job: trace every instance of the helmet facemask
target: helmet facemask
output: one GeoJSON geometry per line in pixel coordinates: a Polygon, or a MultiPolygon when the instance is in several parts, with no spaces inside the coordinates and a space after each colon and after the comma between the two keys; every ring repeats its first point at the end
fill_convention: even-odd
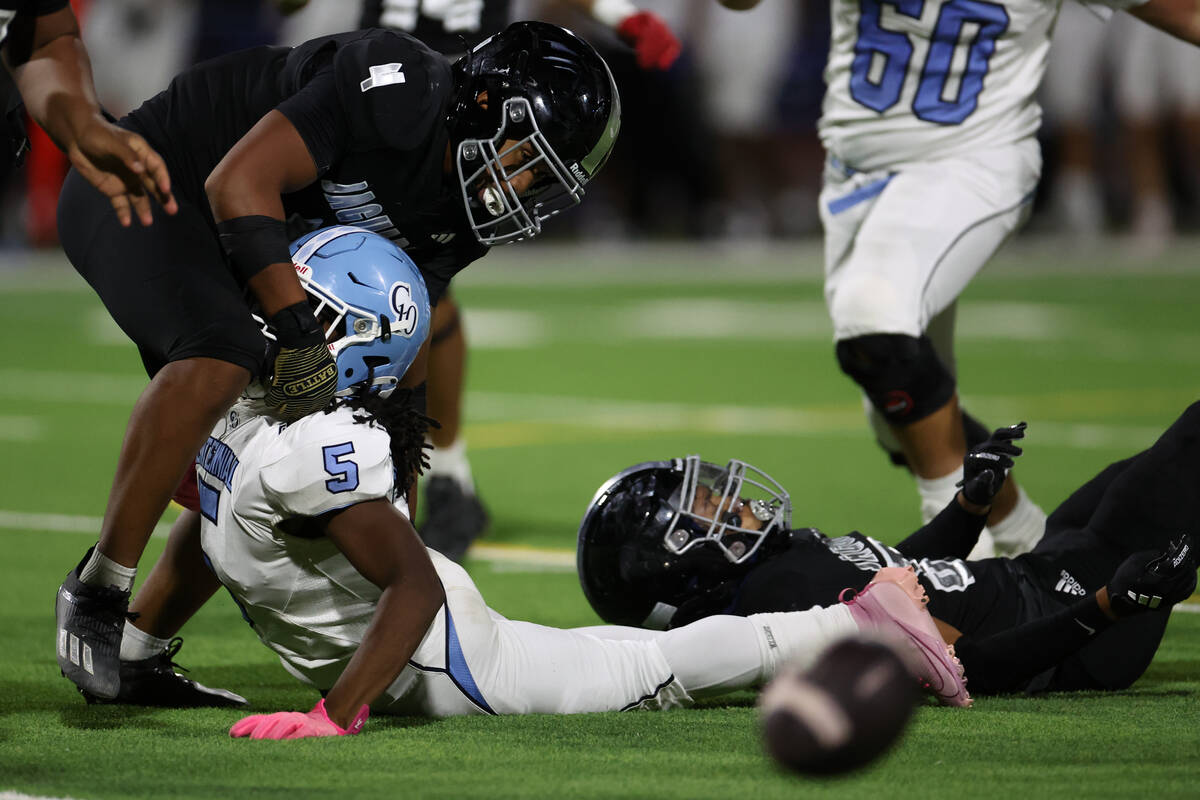
{"type": "Polygon", "coordinates": [[[667,525],[662,541],[669,552],[680,555],[705,542],[711,543],[731,564],[742,564],[752,557],[770,533],[789,530],[791,522],[790,496],[777,481],[746,462],[734,459],[723,468],[713,463],[701,461],[697,454],[675,462],[683,471],[683,480],[670,498],[669,505],[673,517],[667,525]]]}
{"type": "Polygon", "coordinates": [[[456,163],[460,186],[472,231],[481,243],[489,246],[530,238],[540,233],[543,221],[581,202],[584,193],[583,182],[568,170],[538,126],[528,100],[523,97],[510,97],[503,102],[500,125],[491,139],[465,138],[457,146],[456,163]],[[515,177],[531,171],[536,172],[531,185],[519,194],[511,182],[515,177]],[[529,155],[508,166],[504,164],[513,154],[531,151],[529,155]]]}

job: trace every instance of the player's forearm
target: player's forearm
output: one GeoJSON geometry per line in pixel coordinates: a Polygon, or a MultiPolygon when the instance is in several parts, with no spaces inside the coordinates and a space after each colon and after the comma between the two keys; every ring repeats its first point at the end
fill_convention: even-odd
{"type": "Polygon", "coordinates": [[[974,692],[995,693],[1020,690],[1036,675],[1055,666],[1092,641],[1094,637],[1112,624],[1097,596],[1092,596],[1056,613],[987,637],[977,637],[968,633],[955,642],[956,653],[963,665],[974,692]]]}
{"type": "Polygon", "coordinates": [[[414,577],[389,587],[382,595],[371,623],[362,642],[350,663],[326,698],[326,709],[331,719],[343,727],[347,727],[360,707],[373,701],[396,679],[416,649],[444,601],[444,592],[431,567],[432,581],[428,576],[414,577]]]}
{"type": "Polygon", "coordinates": [[[95,94],[90,62],[82,42],[76,35],[64,34],[55,38],[33,51],[28,61],[14,68],[13,76],[29,114],[47,133],[60,149],[67,151],[77,142],[87,126],[102,118],[100,107],[95,94]]]}
{"type": "Polygon", "coordinates": [[[245,281],[268,318],[280,310],[306,299],[305,293],[297,277],[289,255],[281,195],[275,188],[258,185],[233,170],[222,171],[218,167],[206,182],[205,188],[223,246],[237,275],[245,281]]]}
{"type": "Polygon", "coordinates": [[[923,558],[966,558],[975,545],[986,522],[988,507],[959,502],[961,491],[941,513],[897,545],[897,549],[908,558],[916,560],[923,558]]]}

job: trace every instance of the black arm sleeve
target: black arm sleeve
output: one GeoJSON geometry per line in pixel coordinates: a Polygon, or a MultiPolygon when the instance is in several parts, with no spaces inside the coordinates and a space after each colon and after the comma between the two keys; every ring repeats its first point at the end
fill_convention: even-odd
{"type": "Polygon", "coordinates": [[[965,559],[975,545],[986,522],[986,515],[971,514],[959,504],[956,496],[943,511],[896,546],[903,555],[914,560],[925,558],[954,559],[965,559]]]}
{"type": "Polygon", "coordinates": [[[972,691],[982,694],[1017,691],[1036,675],[1053,667],[1092,641],[1095,636],[1113,623],[1100,609],[1095,597],[1091,596],[1055,613],[986,637],[963,636],[954,644],[955,652],[963,666],[972,691]]]}

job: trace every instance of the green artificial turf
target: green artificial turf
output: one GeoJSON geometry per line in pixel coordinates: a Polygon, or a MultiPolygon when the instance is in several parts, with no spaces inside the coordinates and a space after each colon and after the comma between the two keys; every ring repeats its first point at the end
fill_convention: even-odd
{"type": "MultiPolygon", "coordinates": [[[[52,606],[55,589],[95,536],[129,409],[144,383],[137,356],[80,280],[49,263],[33,271],[0,269],[0,311],[14,340],[0,361],[0,632],[0,792],[72,798],[366,797],[998,797],[1196,797],[1200,780],[1200,614],[1177,613],[1149,673],[1126,693],[982,698],[968,711],[922,706],[899,748],[870,770],[836,781],[805,780],[777,771],[762,754],[751,693],[684,711],[524,718],[372,719],[358,738],[278,743],[229,740],[225,733],[239,712],[87,707],[54,664],[52,606]]],[[[917,525],[916,497],[907,474],[886,464],[863,423],[857,392],[836,367],[823,310],[816,250],[803,246],[792,251],[656,250],[503,250],[465,274],[458,288],[472,342],[465,428],[477,482],[493,516],[493,529],[468,567],[491,606],[511,617],[564,626],[596,623],[570,567],[576,524],[591,494],[604,478],[632,462],[699,452],[714,460],[738,456],[763,468],[792,490],[796,521],[836,533],[855,528],[894,542],[917,525]],[[500,558],[517,545],[549,551],[548,564],[500,558]]],[[[1067,253],[1053,242],[1021,242],[969,286],[959,309],[959,374],[967,408],[993,426],[1028,419],[1031,428],[1017,474],[1047,510],[1102,466],[1145,446],[1199,394],[1200,336],[1194,317],[1200,290],[1193,249],[1177,249],[1156,264],[1134,264],[1114,250],[1067,253]]],[[[257,710],[308,709],[315,696],[286,675],[221,593],[186,627],[180,660],[199,681],[245,693],[257,710]]],[[[156,537],[143,565],[162,549],[156,537]]]]}

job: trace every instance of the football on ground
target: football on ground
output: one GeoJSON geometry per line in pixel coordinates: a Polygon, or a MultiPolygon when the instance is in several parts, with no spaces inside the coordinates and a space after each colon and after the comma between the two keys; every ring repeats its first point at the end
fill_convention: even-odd
{"type": "Polygon", "coordinates": [[[858,769],[882,755],[898,740],[909,722],[920,692],[901,658],[886,643],[853,637],[832,645],[808,671],[792,666],[783,668],[764,690],[759,700],[765,749],[783,767],[805,775],[836,775],[858,769]]]}

